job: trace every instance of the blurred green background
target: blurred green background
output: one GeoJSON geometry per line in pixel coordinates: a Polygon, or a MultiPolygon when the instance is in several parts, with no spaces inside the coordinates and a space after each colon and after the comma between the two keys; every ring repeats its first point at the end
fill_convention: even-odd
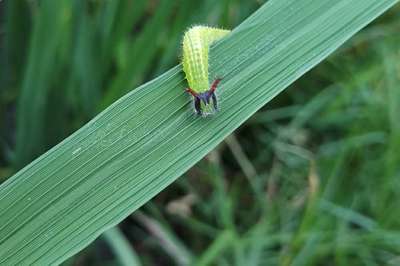
{"type": "MultiPolygon", "coordinates": [[[[223,143],[176,182],[118,226],[107,232],[86,249],[67,261],[64,265],[124,265],[184,265],[194,261],[200,265],[400,265],[400,9],[397,5],[345,44],[341,49],[299,80],[257,113],[223,143]]],[[[0,6],[0,182],[67,137],[121,96],[179,63],[181,37],[190,25],[201,24],[233,28],[263,4],[262,0],[222,0],[218,1],[158,0],[2,0],[0,6]]]]}

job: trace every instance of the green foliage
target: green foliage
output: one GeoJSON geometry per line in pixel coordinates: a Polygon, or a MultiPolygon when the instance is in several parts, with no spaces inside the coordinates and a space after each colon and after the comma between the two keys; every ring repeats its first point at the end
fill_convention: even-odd
{"type": "MultiPolygon", "coordinates": [[[[400,240],[399,207],[400,124],[398,120],[400,97],[397,85],[400,79],[398,7],[359,34],[321,65],[306,75],[250,119],[218,149],[214,148],[267,102],[332,52],[365,25],[396,2],[392,0],[339,1],[291,0],[272,0],[236,28],[259,4],[251,1],[160,1],[156,4],[146,1],[32,1],[17,0],[0,2],[5,7],[4,36],[1,47],[0,114],[0,178],[4,179],[80,127],[89,119],[127,92],[124,96],[71,136],[6,181],[0,188],[0,264],[59,263],[79,251],[107,229],[118,223],[181,175],[208,153],[207,159],[201,161],[181,179],[121,225],[122,231],[114,227],[78,256],[89,264],[98,265],[105,259],[101,251],[106,242],[116,259],[109,264],[167,264],[230,265],[367,265],[398,264],[400,240]],[[195,117],[190,107],[190,98],[183,91],[186,85],[180,67],[175,67],[134,91],[128,91],[177,64],[182,32],[189,26],[200,22],[234,29],[231,36],[211,48],[211,75],[223,75],[220,93],[221,111],[209,120],[195,117]],[[128,246],[136,248],[138,256],[128,246]]],[[[77,258],[66,261],[66,265],[74,265],[77,258]]]]}

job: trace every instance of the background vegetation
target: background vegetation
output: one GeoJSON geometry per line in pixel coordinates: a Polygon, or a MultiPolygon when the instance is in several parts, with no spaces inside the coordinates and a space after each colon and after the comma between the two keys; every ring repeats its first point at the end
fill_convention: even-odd
{"type": "MultiPolygon", "coordinates": [[[[85,250],[69,260],[64,265],[110,265],[139,263],[145,265],[182,265],[194,259],[202,266],[213,262],[219,265],[295,264],[302,265],[400,265],[400,259],[400,135],[400,91],[398,87],[400,76],[400,9],[398,5],[365,29],[327,60],[299,80],[260,111],[222,144],[176,182],[118,226],[105,234],[85,250]]],[[[79,128],[90,119],[129,90],[162,73],[178,63],[181,35],[188,26],[198,23],[232,28],[263,4],[263,1],[236,0],[232,1],[132,1],[66,0],[54,1],[16,1],[0,1],[0,61],[0,181],[5,179],[79,128]],[[58,20],[48,23],[55,13],[58,20]]]]}

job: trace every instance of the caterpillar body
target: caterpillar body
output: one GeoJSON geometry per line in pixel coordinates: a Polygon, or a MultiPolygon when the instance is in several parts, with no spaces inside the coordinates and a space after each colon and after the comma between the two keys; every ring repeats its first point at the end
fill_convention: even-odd
{"type": "Polygon", "coordinates": [[[228,34],[231,31],[227,30],[203,26],[194,26],[185,33],[183,39],[183,49],[182,64],[189,87],[185,90],[191,94],[193,98],[195,111],[198,115],[205,116],[212,114],[218,109],[217,98],[215,92],[221,78],[216,78],[210,86],[208,68],[209,48],[212,43],[228,34]]]}

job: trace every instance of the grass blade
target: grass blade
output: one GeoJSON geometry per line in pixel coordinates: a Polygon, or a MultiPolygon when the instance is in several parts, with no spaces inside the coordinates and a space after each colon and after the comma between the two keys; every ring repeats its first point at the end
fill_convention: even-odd
{"type": "Polygon", "coordinates": [[[106,231],[103,235],[105,239],[111,247],[119,261],[121,266],[140,266],[141,264],[139,259],[135,251],[119,228],[117,227],[113,227],[106,231]]]}
{"type": "Polygon", "coordinates": [[[119,100],[70,137],[20,171],[0,187],[0,264],[36,264],[43,265],[59,263],[80,250],[106,230],[119,222],[167,186],[204,156],[266,103],[302,75],[330,54],[365,25],[398,1],[392,0],[335,1],[325,0],[271,0],[223,40],[211,48],[210,76],[224,78],[219,92],[221,112],[211,119],[196,118],[190,109],[190,99],[184,92],[185,82],[179,65],[158,78],[142,86],[119,100]]]}

